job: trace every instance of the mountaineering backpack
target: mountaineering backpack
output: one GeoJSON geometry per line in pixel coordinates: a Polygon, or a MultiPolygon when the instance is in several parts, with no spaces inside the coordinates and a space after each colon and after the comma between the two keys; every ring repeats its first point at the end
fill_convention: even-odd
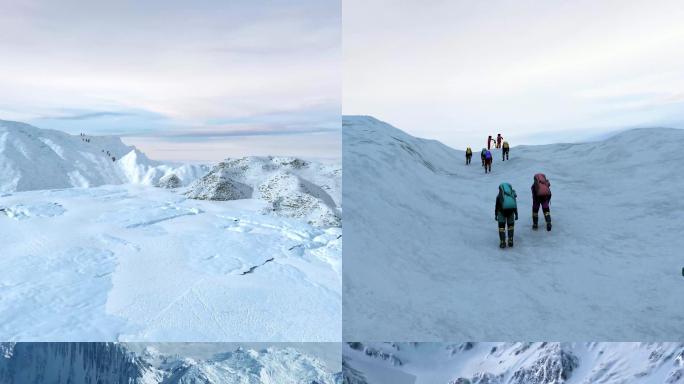
{"type": "Polygon", "coordinates": [[[538,197],[547,197],[551,195],[550,187],[550,183],[546,177],[543,173],[539,173],[534,175],[534,182],[535,192],[538,197]]]}
{"type": "Polygon", "coordinates": [[[488,160],[492,159],[492,156],[490,151],[486,151],[485,154],[485,158],[488,160]]]}
{"type": "Polygon", "coordinates": [[[504,210],[517,208],[517,201],[516,203],[517,194],[509,183],[502,183],[499,187],[499,193],[501,197],[501,206],[504,210]]]}
{"type": "Polygon", "coordinates": [[[504,149],[508,149],[509,147],[509,145],[507,141],[504,141],[503,143],[503,147],[504,149]]]}
{"type": "Polygon", "coordinates": [[[470,147],[467,147],[466,152],[467,155],[472,155],[472,151],[470,147]]]}

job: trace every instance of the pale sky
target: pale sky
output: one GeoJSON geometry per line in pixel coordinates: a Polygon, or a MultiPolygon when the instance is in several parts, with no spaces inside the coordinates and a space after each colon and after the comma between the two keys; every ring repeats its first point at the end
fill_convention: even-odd
{"type": "Polygon", "coordinates": [[[457,148],[485,146],[487,134],[502,133],[512,144],[580,141],[607,132],[629,128],[661,126],[684,128],[684,4],[679,1],[552,1],[344,0],[343,5],[343,114],[372,115],[414,135],[437,139],[457,148]]]}
{"type": "Polygon", "coordinates": [[[194,1],[156,0],[152,1],[0,0],[0,119],[23,121],[44,128],[60,129],[70,133],[109,134],[122,135],[127,143],[134,144],[153,158],[164,160],[217,161],[229,156],[244,155],[296,155],[304,157],[340,157],[341,67],[341,8],[339,0],[259,1],[194,1]]]}

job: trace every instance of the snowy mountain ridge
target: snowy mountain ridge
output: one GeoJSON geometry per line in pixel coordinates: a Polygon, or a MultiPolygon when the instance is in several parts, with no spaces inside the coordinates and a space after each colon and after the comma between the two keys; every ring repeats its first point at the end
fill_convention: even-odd
{"type": "Polygon", "coordinates": [[[521,342],[516,343],[470,342],[457,344],[434,343],[348,343],[343,350],[345,378],[349,377],[348,384],[369,384],[402,383],[425,384],[429,383],[460,384],[660,384],[684,383],[684,343],[589,342],[583,343],[521,342]],[[397,365],[377,356],[379,352],[392,355],[402,361],[402,365],[397,365]],[[404,381],[394,380],[401,372],[404,381]],[[377,353],[368,353],[372,349],[377,353]]]}
{"type": "Polygon", "coordinates": [[[337,384],[341,382],[341,373],[333,372],[315,357],[301,353],[292,348],[269,348],[258,351],[239,348],[235,351],[218,354],[206,361],[161,354],[150,346],[143,354],[137,355],[129,351],[125,344],[109,343],[1,343],[0,348],[0,382],[4,384],[57,384],[78,383],[139,384],[266,384],[281,383],[304,384],[337,384]]]}
{"type": "Polygon", "coordinates": [[[437,341],[448,340],[629,340],[656,341],[682,337],[684,314],[680,251],[679,218],[684,216],[681,192],[684,187],[684,175],[679,168],[684,161],[684,130],[652,128],[628,130],[604,140],[586,143],[512,146],[508,161],[502,161],[500,150],[495,150],[491,174],[485,174],[476,155],[481,147],[472,144],[475,155],[470,166],[465,164],[465,151],[453,149],[435,140],[419,139],[370,116],[343,116],[343,197],[346,212],[344,277],[344,339],[349,340],[393,340],[398,334],[405,340],[437,341]],[[508,181],[518,193],[519,220],[515,222],[515,248],[500,249],[494,211],[498,184],[508,181]],[[532,208],[531,187],[534,173],[544,172],[552,184],[551,216],[554,223],[552,232],[532,230],[532,208]],[[419,319],[406,313],[421,313],[419,319]]]}
{"type": "Polygon", "coordinates": [[[0,120],[0,192],[10,192],[77,187],[90,187],[111,184],[121,184],[128,183],[154,185],[165,175],[176,174],[182,181],[183,185],[187,185],[208,171],[207,165],[180,165],[166,164],[148,159],[145,155],[134,147],[125,145],[118,136],[74,136],[61,131],[38,128],[25,123],[0,120]]]}

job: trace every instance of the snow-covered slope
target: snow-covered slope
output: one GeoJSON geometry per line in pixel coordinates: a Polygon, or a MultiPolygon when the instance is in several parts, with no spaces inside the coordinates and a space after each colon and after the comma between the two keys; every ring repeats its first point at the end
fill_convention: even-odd
{"type": "Polygon", "coordinates": [[[497,150],[491,174],[485,175],[476,156],[471,165],[466,167],[464,153],[435,141],[419,139],[370,117],[343,117],[343,197],[346,213],[344,255],[344,334],[346,340],[548,340],[663,340],[684,338],[684,314],[680,222],[684,214],[684,175],[680,168],[684,161],[684,129],[640,129],[627,131],[600,142],[512,147],[509,161],[502,162],[497,150]],[[499,250],[494,208],[497,185],[509,181],[518,192],[520,219],[516,223],[516,248],[499,250]],[[553,232],[531,231],[531,187],[533,174],[544,171],[552,183],[553,232]]]}
{"type": "Polygon", "coordinates": [[[542,342],[494,343],[490,342],[478,343],[467,342],[458,344],[433,343],[348,343],[343,350],[345,380],[352,384],[398,384],[397,377],[405,377],[405,383],[426,384],[651,384],[669,384],[684,383],[684,343],[593,342],[589,343],[556,343],[542,342]],[[399,364],[381,357],[387,355],[392,356],[399,364]]]}
{"type": "Polygon", "coordinates": [[[163,355],[152,345],[139,355],[129,351],[125,345],[112,343],[0,343],[0,382],[4,384],[69,384],[74,383],[143,384],[255,384],[291,383],[296,384],[337,384],[341,382],[341,374],[332,370],[314,356],[301,353],[295,349],[272,347],[258,351],[239,348],[232,352],[220,353],[209,359],[201,360],[175,355],[163,355]]]}
{"type": "Polygon", "coordinates": [[[266,203],[260,200],[208,201],[190,199],[174,190],[126,184],[125,185],[18,192],[0,198],[0,251],[0,340],[21,341],[53,340],[134,341],[339,341],[341,337],[341,268],[342,228],[318,228],[297,219],[261,214],[266,203]]]}
{"type": "Polygon", "coordinates": [[[341,170],[336,165],[328,165],[286,157],[246,157],[237,159],[227,159],[217,165],[205,176],[198,180],[190,186],[187,194],[190,198],[209,200],[232,200],[252,198],[266,201],[269,205],[265,208],[266,212],[280,216],[300,218],[315,226],[341,226],[340,202],[341,198],[341,170]]]}
{"type": "Polygon", "coordinates": [[[203,165],[169,165],[150,160],[144,154],[132,147],[125,145],[120,138],[112,136],[74,136],[60,131],[37,128],[24,123],[0,120],[0,192],[7,192],[62,188],[98,186],[108,184],[136,183],[154,185],[164,174],[175,173],[182,181],[183,185],[187,185],[208,171],[208,167],[203,165]]]}

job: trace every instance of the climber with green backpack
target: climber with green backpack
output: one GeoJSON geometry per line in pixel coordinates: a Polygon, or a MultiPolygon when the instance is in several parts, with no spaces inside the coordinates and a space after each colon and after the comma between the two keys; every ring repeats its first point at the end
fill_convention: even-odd
{"type": "Polygon", "coordinates": [[[500,243],[500,248],[511,247],[514,245],[513,239],[514,233],[514,221],[518,220],[517,201],[517,194],[510,184],[505,182],[500,184],[495,206],[495,219],[498,223],[500,243]],[[508,233],[508,241],[506,244],[506,228],[508,233]]]}

